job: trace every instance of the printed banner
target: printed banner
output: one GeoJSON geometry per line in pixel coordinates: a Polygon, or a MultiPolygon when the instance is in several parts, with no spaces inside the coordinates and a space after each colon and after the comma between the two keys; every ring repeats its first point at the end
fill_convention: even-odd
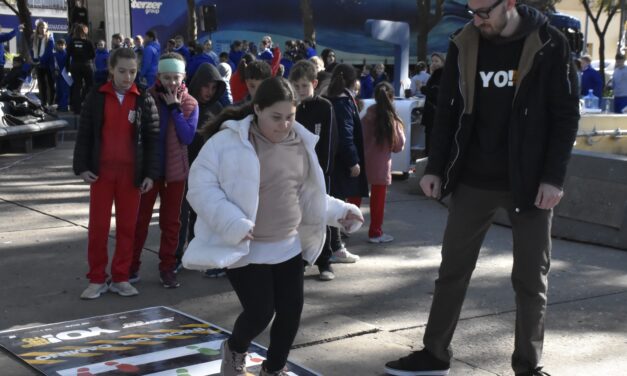
{"type": "MultiPolygon", "coordinates": [[[[0,332],[0,345],[30,366],[45,375],[76,376],[147,375],[154,376],[200,376],[219,375],[221,361],[220,346],[230,333],[207,322],[167,307],[153,307],[144,309],[41,326],[0,332]]],[[[246,361],[250,375],[258,375],[267,350],[256,344],[251,344],[246,361]]],[[[319,375],[315,372],[288,362],[289,375],[300,376],[319,375]]]]}

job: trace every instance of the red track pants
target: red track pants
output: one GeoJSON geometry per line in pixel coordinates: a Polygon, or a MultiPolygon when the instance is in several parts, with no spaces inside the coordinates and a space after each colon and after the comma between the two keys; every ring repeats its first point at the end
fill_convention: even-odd
{"type": "Polygon", "coordinates": [[[159,253],[160,262],[159,267],[160,272],[172,271],[176,264],[176,258],[175,254],[178,243],[178,239],[180,226],[180,214],[185,185],[185,181],[175,182],[166,182],[163,180],[156,180],[152,189],[141,196],[141,200],[135,235],[134,250],[132,264],[130,267],[130,274],[139,272],[141,262],[141,254],[146,240],[155,202],[158,196],[160,197],[159,218],[159,225],[161,233],[159,253]]]}
{"type": "Polygon", "coordinates": [[[372,238],[381,236],[383,233],[382,228],[384,213],[385,202],[387,186],[385,185],[371,185],[370,204],[370,217],[369,237],[372,238]]]}
{"type": "Polygon", "coordinates": [[[116,215],[116,245],[111,267],[111,271],[113,282],[127,281],[129,277],[129,269],[133,255],[133,243],[140,200],[140,191],[134,184],[134,167],[122,164],[103,164],[97,181],[91,184],[90,191],[90,205],[88,235],[88,257],[89,271],[87,275],[91,283],[104,284],[107,278],[106,268],[108,263],[108,241],[113,203],[115,203],[116,215]]]}

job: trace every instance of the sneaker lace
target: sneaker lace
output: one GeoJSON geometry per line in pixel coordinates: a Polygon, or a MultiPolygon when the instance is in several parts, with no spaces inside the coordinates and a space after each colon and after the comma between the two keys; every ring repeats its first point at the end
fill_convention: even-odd
{"type": "Polygon", "coordinates": [[[231,354],[232,356],[233,366],[236,371],[240,372],[244,371],[245,367],[245,361],[247,353],[239,353],[232,351],[231,354]]]}

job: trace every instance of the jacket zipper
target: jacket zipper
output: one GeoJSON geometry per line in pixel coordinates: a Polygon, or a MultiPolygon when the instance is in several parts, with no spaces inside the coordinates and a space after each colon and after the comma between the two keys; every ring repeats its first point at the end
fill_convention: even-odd
{"type": "MultiPolygon", "coordinates": [[[[466,105],[463,99],[461,84],[461,76],[460,77],[460,81],[458,81],[458,85],[460,94],[460,97],[462,97],[463,107],[458,119],[458,127],[455,133],[454,138],[456,148],[457,148],[455,157],[454,158],[446,172],[446,181],[444,187],[446,190],[450,182],[450,175],[451,171],[459,157],[460,153],[460,149],[458,137],[459,133],[461,129],[461,120],[465,111],[466,105]]],[[[461,68],[459,62],[458,58],[458,69],[461,75],[461,68]]],[[[454,97],[451,101],[451,107],[454,103],[454,97]]]]}

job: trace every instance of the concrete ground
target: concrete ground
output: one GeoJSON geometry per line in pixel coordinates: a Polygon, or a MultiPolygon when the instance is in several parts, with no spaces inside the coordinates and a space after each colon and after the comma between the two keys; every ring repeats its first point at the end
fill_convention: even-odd
{"type": "MultiPolygon", "coordinates": [[[[109,293],[94,301],[82,301],[78,297],[85,286],[88,209],[88,188],[71,171],[73,142],[64,142],[59,147],[30,154],[0,154],[0,330],[43,323],[51,323],[160,305],[170,306],[231,330],[240,306],[226,278],[206,279],[199,272],[184,271],[180,274],[181,288],[167,291],[159,285],[157,267],[158,231],[155,214],[146,248],[138,296],[128,299],[109,293]]],[[[364,227],[347,241],[350,250],[363,258],[354,265],[335,265],[337,278],[331,282],[317,281],[317,270],[311,268],[306,272],[305,293],[306,302],[301,327],[289,359],[326,375],[383,375],[384,363],[421,347],[421,339],[427,319],[440,257],[440,244],[447,213],[443,206],[416,194],[416,178],[405,181],[394,181],[388,199],[384,229],[396,237],[396,241],[386,245],[372,245],[366,242],[367,232],[364,227]]],[[[627,375],[627,252],[555,239],[554,243],[544,355],[545,370],[554,375],[627,375]]],[[[513,343],[515,308],[510,279],[512,238],[509,228],[493,226],[487,236],[466,300],[453,342],[455,353],[451,375],[513,375],[509,364],[513,343]]],[[[33,373],[5,353],[0,353],[0,375],[27,375],[33,373]]],[[[268,345],[268,332],[258,338],[259,344],[268,345]]],[[[368,213],[367,201],[362,210],[368,213]]]]}

